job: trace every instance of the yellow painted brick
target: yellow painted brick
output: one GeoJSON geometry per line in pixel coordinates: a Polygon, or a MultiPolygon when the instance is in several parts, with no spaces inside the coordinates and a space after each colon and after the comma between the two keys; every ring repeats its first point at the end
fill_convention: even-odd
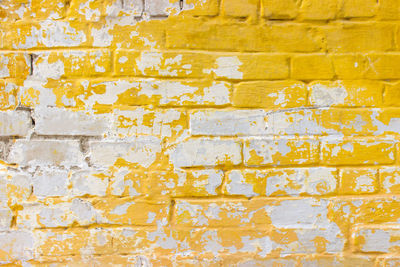
{"type": "Polygon", "coordinates": [[[51,229],[35,230],[34,233],[36,243],[36,249],[41,255],[50,256],[75,255],[106,254],[112,253],[112,237],[109,230],[102,228],[94,228],[90,229],[80,228],[72,228],[67,230],[59,229],[51,229]]]}
{"type": "Polygon", "coordinates": [[[395,26],[390,24],[382,23],[342,23],[324,28],[327,40],[327,47],[329,52],[356,52],[381,51],[386,51],[393,50],[394,46],[394,34],[395,26]]]}
{"type": "Polygon", "coordinates": [[[385,84],[385,88],[383,96],[384,104],[388,106],[400,106],[400,83],[392,83],[388,84],[385,84]]]}
{"type": "Polygon", "coordinates": [[[166,220],[167,218],[169,207],[169,203],[155,202],[149,202],[141,200],[137,200],[130,198],[116,198],[112,199],[102,199],[94,203],[94,206],[97,211],[104,216],[105,222],[110,224],[133,225],[156,225],[158,221],[166,220]]]}
{"type": "Polygon", "coordinates": [[[310,20],[327,20],[335,18],[337,10],[338,10],[338,1],[336,0],[303,0],[300,9],[300,15],[303,19],[310,20]]]}
{"type": "Polygon", "coordinates": [[[399,248],[400,228],[398,224],[388,225],[376,226],[378,225],[356,227],[352,235],[352,244],[354,244],[353,250],[354,252],[377,253],[399,253],[399,248]]]}
{"type": "Polygon", "coordinates": [[[370,17],[374,16],[377,12],[379,6],[377,1],[375,0],[345,0],[347,1],[342,1],[341,4],[339,16],[345,18],[351,18],[370,17]]]}
{"type": "Polygon", "coordinates": [[[28,54],[18,53],[4,53],[0,54],[0,77],[3,78],[18,78],[22,79],[26,78],[29,74],[30,70],[30,60],[28,54]]]}
{"type": "Polygon", "coordinates": [[[99,174],[100,177],[109,177],[109,186],[108,191],[110,195],[119,196],[128,196],[132,197],[145,195],[147,192],[145,187],[147,182],[148,177],[148,173],[146,172],[124,168],[116,169],[118,168],[114,168],[108,171],[103,174],[99,174]]]}
{"type": "Polygon", "coordinates": [[[167,29],[166,44],[167,48],[182,48],[212,50],[251,51],[282,52],[305,52],[320,51],[323,47],[323,35],[318,32],[315,27],[301,24],[295,24],[281,25],[277,24],[258,26],[244,26],[241,24],[218,24],[196,20],[181,25],[178,23],[167,29]]]}
{"type": "Polygon", "coordinates": [[[271,19],[292,19],[296,17],[298,13],[298,7],[296,1],[297,0],[289,0],[285,1],[275,0],[262,0],[262,4],[263,12],[264,17],[271,19]]]}
{"type": "Polygon", "coordinates": [[[400,18],[400,3],[396,0],[380,0],[379,3],[378,15],[380,19],[385,20],[396,20],[400,18]]]}
{"type": "Polygon", "coordinates": [[[213,57],[204,53],[196,53],[154,52],[149,51],[147,52],[134,52],[121,50],[123,51],[117,51],[115,58],[115,70],[118,75],[130,75],[156,77],[185,77],[190,78],[197,77],[201,77],[205,75],[204,69],[210,68],[212,65],[212,61],[213,57]]]}
{"type": "Polygon", "coordinates": [[[302,80],[326,79],[330,79],[334,77],[334,71],[332,62],[331,58],[326,55],[316,54],[318,55],[300,55],[292,57],[292,78],[302,80]]]}
{"type": "Polygon", "coordinates": [[[369,79],[396,79],[400,78],[400,67],[397,63],[400,59],[400,54],[371,54],[366,56],[365,77],[369,79]]]}
{"type": "Polygon", "coordinates": [[[249,82],[239,83],[235,88],[233,95],[233,105],[239,107],[252,107],[275,108],[289,108],[305,106],[306,102],[307,91],[306,87],[302,82],[294,81],[265,81],[261,82],[249,82]]]}
{"type": "Polygon", "coordinates": [[[364,77],[365,65],[365,58],[363,55],[345,54],[334,54],[330,56],[332,60],[336,76],[340,79],[350,79],[352,80],[357,79],[361,79],[364,77]]]}
{"type": "Polygon", "coordinates": [[[63,0],[59,1],[60,0],[32,0],[30,3],[30,11],[33,13],[29,15],[33,17],[36,19],[60,19],[65,17],[67,9],[67,1],[63,0]]]}
{"type": "Polygon", "coordinates": [[[322,162],[329,165],[351,165],[374,164],[374,165],[381,164],[390,164],[394,162],[395,158],[395,149],[394,142],[376,138],[357,138],[348,140],[334,139],[333,138],[322,141],[322,162]]]}
{"type": "Polygon", "coordinates": [[[302,266],[308,266],[306,265],[317,266],[334,266],[338,264],[344,266],[352,266],[375,267],[375,261],[374,257],[369,257],[364,255],[360,256],[352,255],[341,256],[323,255],[315,255],[313,256],[309,256],[304,259],[301,259],[302,266]]]}
{"type": "Polygon", "coordinates": [[[377,175],[378,173],[376,169],[359,169],[348,168],[340,170],[340,180],[339,193],[344,194],[354,194],[356,195],[361,194],[374,193],[378,191],[378,184],[377,175]]]}
{"type": "Polygon", "coordinates": [[[379,170],[379,177],[381,189],[381,192],[386,193],[392,194],[396,194],[400,192],[400,169],[397,167],[386,167],[379,170]]]}
{"type": "Polygon", "coordinates": [[[354,81],[349,80],[337,81],[333,82],[327,81],[316,81],[309,84],[309,103],[316,106],[336,106],[340,107],[347,106],[357,107],[372,106],[380,106],[382,103],[383,84],[379,82],[366,80],[356,80],[354,81]]]}
{"type": "Polygon", "coordinates": [[[239,17],[256,16],[257,14],[259,1],[257,0],[229,0],[227,1],[222,1],[223,6],[222,7],[225,14],[229,16],[239,17]]]}

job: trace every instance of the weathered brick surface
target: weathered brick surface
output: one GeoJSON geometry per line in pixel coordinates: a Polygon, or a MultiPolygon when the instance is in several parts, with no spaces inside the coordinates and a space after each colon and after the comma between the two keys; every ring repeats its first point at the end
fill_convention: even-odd
{"type": "Polygon", "coordinates": [[[352,266],[399,266],[400,178],[400,64],[400,2],[396,0],[65,0],[2,0],[0,6],[0,265],[11,266],[352,266]]]}

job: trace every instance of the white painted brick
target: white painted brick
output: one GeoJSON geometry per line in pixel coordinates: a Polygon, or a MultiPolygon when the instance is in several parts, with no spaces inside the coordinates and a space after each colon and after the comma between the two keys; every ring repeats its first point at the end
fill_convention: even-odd
{"type": "Polygon", "coordinates": [[[69,171],[65,170],[49,169],[39,170],[35,173],[32,180],[33,188],[33,194],[38,197],[49,197],[62,196],[66,196],[68,192],[68,184],[69,178],[68,180],[69,171]]]}
{"type": "Polygon", "coordinates": [[[88,114],[82,111],[76,111],[59,108],[36,108],[33,116],[35,120],[35,133],[42,135],[82,135],[87,136],[104,135],[109,129],[110,122],[107,116],[105,115],[88,114]]]}
{"type": "Polygon", "coordinates": [[[135,163],[142,167],[147,168],[155,162],[157,157],[157,153],[161,153],[161,140],[152,136],[140,136],[129,142],[125,142],[93,141],[89,142],[91,159],[92,163],[96,166],[112,166],[118,159],[122,159],[130,163],[135,163]]]}
{"type": "Polygon", "coordinates": [[[26,136],[31,128],[31,122],[30,113],[26,111],[2,111],[0,114],[0,136],[26,136]]]}
{"type": "Polygon", "coordinates": [[[34,240],[31,232],[19,230],[8,232],[0,232],[0,251],[2,252],[0,255],[0,263],[14,262],[16,259],[27,260],[32,259],[33,257],[34,240]]]}
{"type": "Polygon", "coordinates": [[[7,207],[2,207],[4,208],[0,208],[0,231],[10,230],[8,229],[10,229],[13,215],[11,209],[7,207]]]}
{"type": "Polygon", "coordinates": [[[171,153],[170,159],[175,167],[207,166],[228,165],[235,165],[240,164],[242,160],[241,153],[241,145],[239,141],[231,140],[207,139],[201,138],[203,139],[190,139],[178,144],[171,153]]]}
{"type": "Polygon", "coordinates": [[[71,176],[72,192],[72,196],[82,196],[86,195],[97,196],[105,196],[109,181],[107,177],[104,177],[100,174],[104,173],[101,171],[97,171],[92,169],[87,169],[89,170],[84,170],[74,171],[71,176]]]}
{"type": "Polygon", "coordinates": [[[145,9],[150,15],[155,16],[165,16],[169,15],[172,11],[179,11],[180,9],[179,4],[179,0],[172,0],[174,1],[168,0],[148,0],[146,1],[145,2],[145,9]]]}
{"type": "Polygon", "coordinates": [[[143,11],[143,0],[116,0],[114,1],[113,1],[112,5],[107,7],[105,11],[105,15],[109,17],[115,17],[119,18],[127,16],[128,17],[136,17],[141,15],[143,11]]]}
{"type": "Polygon", "coordinates": [[[65,227],[69,226],[76,221],[80,225],[87,225],[99,222],[99,218],[98,213],[90,202],[78,198],[68,202],[48,203],[35,203],[23,205],[23,209],[18,212],[17,222],[17,226],[21,228],[27,228],[58,227],[65,227]]]}
{"type": "MultiPolygon", "coordinates": [[[[268,129],[268,134],[279,135],[310,135],[333,134],[338,134],[338,132],[333,129],[323,127],[322,123],[324,119],[322,117],[323,113],[328,111],[325,109],[316,109],[312,110],[282,111],[270,113],[266,116],[266,122],[268,129]]],[[[338,117],[336,123],[335,120],[337,118],[332,118],[332,123],[339,126],[340,122],[338,117]]]]}
{"type": "Polygon", "coordinates": [[[391,226],[384,226],[378,227],[370,226],[362,227],[356,230],[353,237],[362,238],[365,242],[358,244],[358,250],[362,252],[375,252],[384,253],[397,252],[400,245],[400,225],[396,224],[391,226]]]}
{"type": "Polygon", "coordinates": [[[302,198],[304,199],[285,200],[281,201],[276,205],[271,206],[269,211],[269,215],[271,219],[271,224],[275,227],[279,228],[298,229],[304,229],[315,228],[315,226],[325,226],[330,224],[327,215],[328,211],[328,207],[329,201],[321,199],[321,200],[310,198],[302,198]]]}
{"type": "Polygon", "coordinates": [[[70,140],[16,140],[12,146],[8,158],[8,163],[14,163],[25,166],[66,166],[64,167],[79,166],[81,167],[86,166],[82,152],[80,150],[80,146],[78,141],[70,140]]]}
{"type": "Polygon", "coordinates": [[[190,115],[190,127],[192,135],[228,136],[237,136],[246,135],[250,136],[259,135],[263,135],[267,133],[265,119],[266,113],[262,110],[241,110],[219,111],[207,110],[205,111],[196,111],[190,115]]]}

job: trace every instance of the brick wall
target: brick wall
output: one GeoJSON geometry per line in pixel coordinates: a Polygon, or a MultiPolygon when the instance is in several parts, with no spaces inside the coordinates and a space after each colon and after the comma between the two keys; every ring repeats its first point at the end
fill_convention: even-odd
{"type": "Polygon", "coordinates": [[[28,0],[1,0],[0,8],[0,262],[12,266],[389,266],[400,265],[400,68],[400,0],[28,0]]]}

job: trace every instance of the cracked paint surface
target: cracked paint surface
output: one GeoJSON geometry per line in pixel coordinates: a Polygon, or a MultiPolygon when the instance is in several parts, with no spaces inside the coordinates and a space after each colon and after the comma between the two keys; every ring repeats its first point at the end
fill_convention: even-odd
{"type": "Polygon", "coordinates": [[[399,39],[400,3],[396,0],[143,0],[2,0],[0,7],[0,265],[11,266],[369,266],[400,266],[400,178],[399,155],[400,113],[400,46],[399,39]]]}

